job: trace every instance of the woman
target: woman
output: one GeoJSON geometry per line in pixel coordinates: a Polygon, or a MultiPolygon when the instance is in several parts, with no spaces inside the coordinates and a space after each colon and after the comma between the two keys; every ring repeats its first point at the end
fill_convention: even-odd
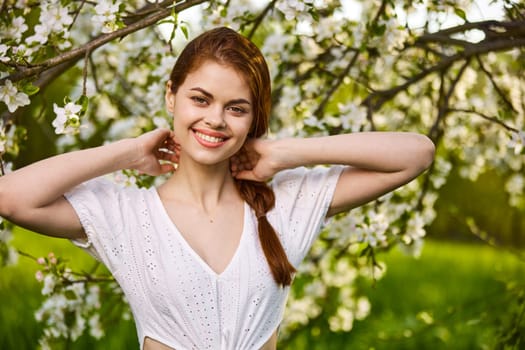
{"type": "Polygon", "coordinates": [[[168,111],[173,117],[173,131],[161,129],[103,146],[64,154],[38,162],[0,178],[0,215],[19,225],[44,234],[69,238],[105,263],[124,290],[134,315],[141,349],[275,349],[277,332],[294,272],[315,239],[325,219],[363,204],[410,181],[427,168],[433,159],[434,146],[426,136],[410,133],[384,132],[359,133],[304,139],[294,138],[269,141],[261,138],[267,132],[270,109],[270,79],[264,57],[253,43],[230,29],[218,28],[203,34],[190,42],[181,54],[171,73],[165,97],[168,111]],[[121,188],[99,177],[122,169],[133,169],[152,175],[173,173],[160,187],[151,189],[121,188]],[[328,167],[304,167],[318,164],[333,164],[328,167]]]}

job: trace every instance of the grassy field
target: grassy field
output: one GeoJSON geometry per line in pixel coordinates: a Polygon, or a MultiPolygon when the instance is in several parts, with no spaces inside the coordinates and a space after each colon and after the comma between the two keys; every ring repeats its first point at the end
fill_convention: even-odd
{"type": "MultiPolygon", "coordinates": [[[[289,349],[492,349],[498,331],[505,323],[512,311],[513,296],[504,289],[509,280],[524,284],[525,263],[518,260],[514,255],[486,246],[459,244],[428,241],[419,260],[406,256],[395,250],[378,257],[387,263],[388,270],[385,277],[374,285],[370,284],[364,287],[372,305],[371,315],[363,321],[356,322],[351,333],[335,334],[329,332],[325,322],[320,320],[280,348],[289,349]]],[[[20,257],[20,264],[0,270],[0,299],[2,303],[0,310],[0,349],[13,350],[35,349],[41,330],[32,316],[42,300],[39,286],[34,277],[38,266],[28,258],[20,257]]],[[[89,266],[93,263],[91,258],[66,241],[41,237],[33,234],[17,232],[13,244],[19,249],[37,256],[46,255],[50,251],[67,258],[77,267],[89,266]]],[[[115,326],[102,341],[96,342],[87,337],[82,338],[69,348],[74,349],[138,349],[135,331],[132,322],[124,322],[115,326]]]]}
{"type": "MultiPolygon", "coordinates": [[[[493,349],[499,332],[514,312],[516,296],[525,292],[525,263],[512,254],[484,245],[474,245],[426,241],[421,258],[415,259],[395,250],[379,257],[387,266],[387,273],[377,284],[365,287],[365,294],[369,296],[372,307],[371,315],[364,320],[356,322],[352,331],[346,334],[331,334],[322,322],[304,331],[285,347],[291,349],[371,349],[380,350],[395,349],[412,350],[429,349],[493,349]],[[507,288],[514,285],[514,293],[509,293],[507,288]]],[[[525,320],[521,320],[522,329],[525,320]]]]}

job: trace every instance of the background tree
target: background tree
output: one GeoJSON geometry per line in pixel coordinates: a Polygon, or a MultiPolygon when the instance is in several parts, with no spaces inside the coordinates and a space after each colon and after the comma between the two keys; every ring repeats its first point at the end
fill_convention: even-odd
{"type": "MultiPolygon", "coordinates": [[[[370,130],[410,130],[428,134],[437,145],[437,157],[431,169],[423,176],[400,189],[331,222],[301,267],[282,328],[282,340],[292,336],[296,330],[317,318],[324,317],[333,331],[349,331],[354,320],[366,317],[371,306],[359,288],[360,279],[379,278],[385,269],[374,259],[377,252],[399,245],[418,255],[426,229],[436,218],[434,204],[452,169],[472,181],[487,170],[496,171],[504,179],[509,207],[524,212],[525,78],[525,5],[517,1],[497,0],[492,8],[501,10],[501,17],[474,21],[469,14],[478,5],[471,0],[453,1],[356,1],[320,0],[224,1],[101,1],[69,0],[15,1],[5,0],[0,3],[0,101],[0,150],[3,173],[52,154],[134,136],[156,127],[170,126],[163,104],[164,85],[178,53],[187,38],[215,25],[227,25],[239,30],[256,42],[268,59],[273,80],[273,112],[272,137],[317,135],[370,130]]],[[[118,287],[106,273],[99,269],[84,273],[72,272],[60,258],[53,255],[37,260],[41,267],[42,293],[48,297],[36,315],[47,326],[41,341],[42,347],[61,339],[75,339],[88,330],[94,337],[101,337],[109,319],[98,316],[106,310],[101,298],[120,301],[110,304],[118,318],[129,314],[118,287]]],[[[12,226],[5,221],[1,222],[0,250],[4,264],[14,261],[17,254],[8,243],[12,226]]],[[[114,181],[148,187],[160,180],[126,171],[114,175],[114,181]]],[[[475,229],[480,228],[470,217],[460,217],[475,229]]]]}

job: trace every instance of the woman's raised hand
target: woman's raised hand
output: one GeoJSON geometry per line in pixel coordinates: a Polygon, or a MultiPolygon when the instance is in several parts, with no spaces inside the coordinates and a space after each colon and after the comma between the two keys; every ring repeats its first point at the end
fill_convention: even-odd
{"type": "Polygon", "coordinates": [[[180,147],[174,140],[174,133],[168,129],[156,129],[140,136],[135,139],[137,153],[131,168],[145,174],[154,176],[163,174],[176,170],[174,163],[179,163],[180,147]]]}
{"type": "Polygon", "coordinates": [[[232,175],[237,179],[256,181],[265,181],[269,179],[281,169],[278,165],[275,152],[272,151],[274,142],[270,140],[256,139],[252,139],[247,141],[238,153],[231,157],[230,164],[232,175]]]}

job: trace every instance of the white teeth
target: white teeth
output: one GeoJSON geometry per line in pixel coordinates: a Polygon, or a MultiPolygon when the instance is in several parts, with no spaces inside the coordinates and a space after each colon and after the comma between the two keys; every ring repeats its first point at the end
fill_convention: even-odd
{"type": "Polygon", "coordinates": [[[195,132],[197,136],[205,141],[215,143],[223,142],[225,140],[222,138],[216,137],[203,134],[203,133],[197,131],[195,132]]]}

